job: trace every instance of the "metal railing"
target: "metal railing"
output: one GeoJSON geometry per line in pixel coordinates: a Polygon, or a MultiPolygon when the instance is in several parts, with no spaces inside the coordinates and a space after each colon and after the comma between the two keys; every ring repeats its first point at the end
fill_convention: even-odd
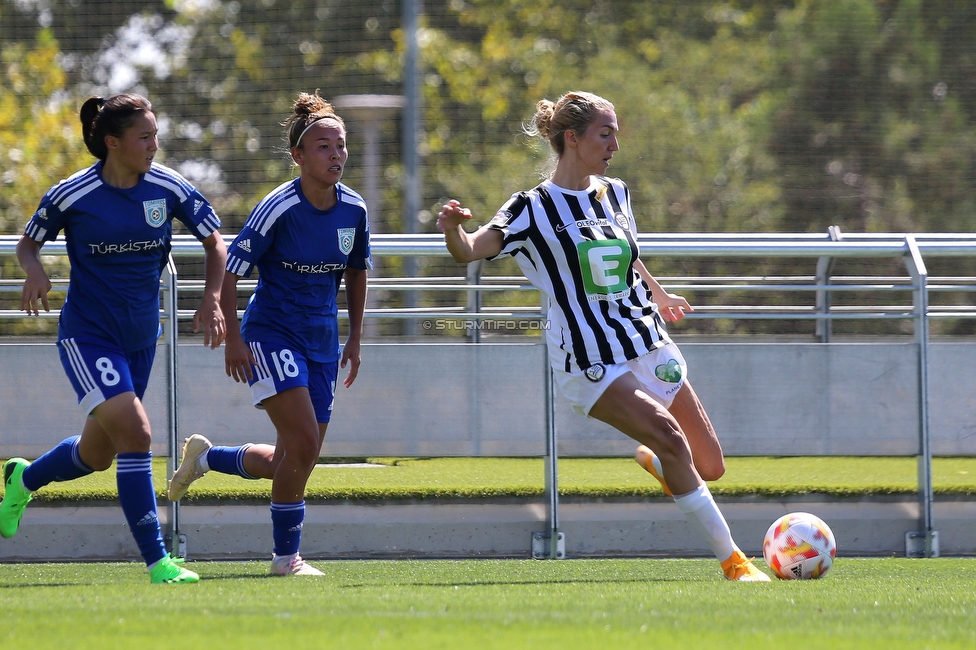
{"type": "MultiPolygon", "coordinates": [[[[931,283],[924,259],[951,257],[976,258],[976,234],[843,234],[833,226],[826,234],[644,234],[637,237],[643,258],[805,258],[817,260],[815,276],[658,278],[671,290],[705,292],[745,291],[814,294],[814,301],[788,305],[749,305],[697,306],[690,319],[721,319],[815,320],[819,341],[830,342],[832,321],[843,320],[899,319],[911,321],[917,353],[918,391],[918,454],[919,530],[906,534],[906,553],[910,556],[929,557],[938,555],[938,536],[934,527],[928,401],[929,322],[939,318],[976,318],[975,306],[932,306],[928,297],[934,291],[976,292],[976,277],[947,277],[931,283]],[[831,274],[835,259],[903,259],[907,276],[833,278],[831,274]],[[911,293],[909,303],[882,306],[832,306],[831,295],[849,291],[911,293]]],[[[417,292],[464,291],[465,304],[445,307],[367,308],[366,318],[479,320],[487,318],[526,319],[544,317],[545,307],[485,307],[482,298],[485,293],[503,291],[536,291],[524,278],[516,276],[483,277],[482,263],[468,265],[466,276],[438,277],[370,278],[370,289],[417,292]]],[[[177,293],[202,290],[202,279],[178,279],[174,260],[202,258],[203,250],[192,236],[175,236],[163,283],[163,320],[168,352],[166,359],[169,384],[168,432],[171,473],[175,467],[179,436],[176,413],[178,408],[176,347],[177,322],[191,319],[193,311],[177,309],[177,293]]],[[[536,557],[561,557],[562,534],[559,530],[556,436],[551,377],[547,366],[543,371],[545,386],[547,530],[533,537],[536,557]]],[[[375,257],[448,257],[441,234],[375,234],[370,242],[375,257]]],[[[179,504],[171,504],[170,531],[175,545],[179,539],[179,504]]],[[[0,256],[13,254],[18,237],[0,235],[0,256]]],[[[63,241],[45,244],[43,255],[66,255],[63,241]]],[[[21,280],[0,279],[0,291],[20,291],[21,280]]],[[[21,311],[0,309],[0,318],[23,318],[21,311]]],[[[474,327],[471,338],[477,343],[482,329],[474,327]]],[[[66,280],[54,279],[57,288],[66,286],[66,280]]],[[[253,288],[254,282],[241,282],[242,289],[253,288]]],[[[56,311],[44,317],[57,317],[56,311]]]]}

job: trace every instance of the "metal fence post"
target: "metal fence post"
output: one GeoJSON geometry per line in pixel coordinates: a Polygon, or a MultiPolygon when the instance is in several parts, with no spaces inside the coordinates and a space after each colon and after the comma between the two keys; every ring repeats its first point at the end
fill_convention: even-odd
{"type": "MultiPolygon", "coordinates": [[[[178,352],[177,348],[178,314],[177,294],[178,278],[176,263],[170,254],[163,276],[163,308],[164,336],[166,347],[167,409],[167,439],[168,443],[167,478],[171,477],[175,471],[178,461],[179,438],[178,423],[178,352]]],[[[186,545],[186,537],[180,533],[180,503],[167,501],[168,507],[168,523],[165,533],[166,546],[174,556],[185,557],[186,545]]]]}
{"type": "MultiPolygon", "coordinates": [[[[816,312],[826,316],[816,321],[816,334],[822,343],[829,343],[832,335],[832,323],[828,315],[831,309],[831,297],[830,290],[825,288],[816,290],[816,312]]],[[[816,269],[816,284],[825,286],[829,284],[836,258],[826,256],[818,258],[816,269]]],[[[828,235],[830,241],[841,241],[841,231],[839,226],[829,226],[828,235]]]]}
{"type": "Polygon", "coordinates": [[[915,340],[917,348],[919,440],[919,452],[917,464],[920,515],[919,522],[921,530],[906,532],[906,557],[939,557],[938,533],[934,528],[932,506],[934,497],[933,493],[931,469],[932,461],[928,407],[928,346],[929,340],[927,270],[915,237],[907,234],[905,241],[909,252],[906,261],[913,283],[913,302],[915,326],[915,340]]]}
{"type": "MultiPolygon", "coordinates": [[[[474,261],[468,264],[466,270],[466,280],[468,285],[479,285],[481,281],[482,273],[485,261],[483,259],[474,261]]],[[[470,313],[480,314],[482,306],[482,292],[476,289],[467,291],[466,309],[470,313]]],[[[481,327],[482,323],[481,319],[474,320],[474,327],[469,330],[467,334],[473,343],[479,343],[481,340],[481,327]]]]}
{"type": "MultiPolygon", "coordinates": [[[[532,558],[537,559],[565,559],[565,534],[559,531],[558,498],[558,447],[557,430],[555,422],[555,389],[547,345],[544,340],[541,345],[543,364],[543,378],[544,412],[546,436],[545,477],[545,485],[547,530],[532,534],[532,558]]],[[[542,314],[548,312],[547,299],[543,296],[542,314]]]]}

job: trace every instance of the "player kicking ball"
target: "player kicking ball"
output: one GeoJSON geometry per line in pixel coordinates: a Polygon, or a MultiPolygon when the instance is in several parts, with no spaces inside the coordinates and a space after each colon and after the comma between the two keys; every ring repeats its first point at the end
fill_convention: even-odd
{"type": "Polygon", "coordinates": [[[726,521],[704,482],[722,477],[725,467],[720,444],[702,405],[688,381],[686,362],[666,331],[666,321],[680,320],[691,307],[684,298],[667,293],[640,261],[630,191],[621,180],[604,176],[618,147],[616,114],[611,102],[590,93],[571,92],[554,102],[542,99],[526,135],[543,137],[555,152],[555,163],[547,179],[534,189],[514,194],[485,226],[469,234],[460,225],[473,215],[457,201],[447,202],[436,221],[455,260],[464,263],[506,255],[515,258],[526,278],[549,298],[547,341],[554,380],[577,412],[609,424],[641,443],[636,460],[656,477],[719,560],[726,579],[751,583],[771,581],[735,544],[726,521]]]}

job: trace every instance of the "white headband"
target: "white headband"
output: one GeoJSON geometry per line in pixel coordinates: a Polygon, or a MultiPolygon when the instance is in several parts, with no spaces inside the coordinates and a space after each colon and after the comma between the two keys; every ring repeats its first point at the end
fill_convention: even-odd
{"type": "Polygon", "coordinates": [[[304,136],[312,126],[321,121],[325,119],[333,119],[341,124],[338,120],[337,116],[333,115],[325,115],[317,118],[308,124],[305,128],[301,133],[294,146],[297,147],[299,146],[304,136]]]}

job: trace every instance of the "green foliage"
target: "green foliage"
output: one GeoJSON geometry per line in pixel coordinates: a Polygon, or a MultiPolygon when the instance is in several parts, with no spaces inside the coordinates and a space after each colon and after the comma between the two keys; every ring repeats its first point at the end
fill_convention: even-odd
{"type": "MultiPolygon", "coordinates": [[[[379,207],[370,211],[377,232],[434,231],[433,217],[446,199],[460,198],[483,224],[513,192],[535,185],[552,165],[547,145],[521,133],[538,100],[580,88],[604,95],[616,105],[622,132],[610,172],[629,183],[640,229],[646,232],[823,232],[833,224],[845,232],[970,232],[976,207],[976,57],[972,44],[976,12],[957,0],[689,0],[443,0],[423,3],[418,36],[422,125],[420,147],[421,214],[405,215],[400,115],[393,111],[377,126],[353,110],[341,111],[349,126],[350,159],[344,181],[363,191],[365,129],[379,130],[379,207]]],[[[283,144],[281,124],[298,92],[321,89],[323,96],[402,93],[406,45],[400,2],[344,0],[243,0],[234,3],[118,0],[94,5],[63,0],[35,4],[0,0],[3,68],[0,79],[0,232],[17,233],[47,186],[90,162],[77,136],[74,113],[84,94],[133,89],[151,96],[162,126],[160,160],[184,173],[213,201],[228,233],[236,233],[259,198],[295,173],[283,144]],[[160,47],[159,61],[106,51],[134,37],[140,43],[160,47]],[[132,65],[136,77],[119,89],[111,67],[132,65]]],[[[813,272],[806,261],[646,260],[653,273],[669,275],[795,275],[813,272]]],[[[803,323],[699,321],[681,327],[705,334],[736,332],[808,333],[803,323]]],[[[905,274],[897,260],[885,268],[873,260],[843,266],[853,274],[905,274]]],[[[876,322],[838,325],[839,333],[896,333],[899,324],[876,322]]],[[[448,259],[420,263],[421,275],[457,275],[458,267],[448,259]]],[[[779,297],[721,295],[714,302],[776,302],[779,297]]],[[[957,274],[976,275],[976,260],[952,260],[957,274]]],[[[972,333],[971,321],[940,324],[948,333],[972,333]]],[[[488,273],[515,274],[512,264],[493,263],[488,273]]],[[[401,261],[386,260],[382,273],[396,272],[401,261]]],[[[383,306],[398,306],[399,294],[389,293],[383,306]]]]}
{"type": "Polygon", "coordinates": [[[48,30],[41,30],[32,45],[0,43],[0,188],[0,233],[20,233],[49,186],[94,161],[83,145],[77,116],[77,102],[66,85],[66,76],[59,64],[59,45],[48,30]]]}

